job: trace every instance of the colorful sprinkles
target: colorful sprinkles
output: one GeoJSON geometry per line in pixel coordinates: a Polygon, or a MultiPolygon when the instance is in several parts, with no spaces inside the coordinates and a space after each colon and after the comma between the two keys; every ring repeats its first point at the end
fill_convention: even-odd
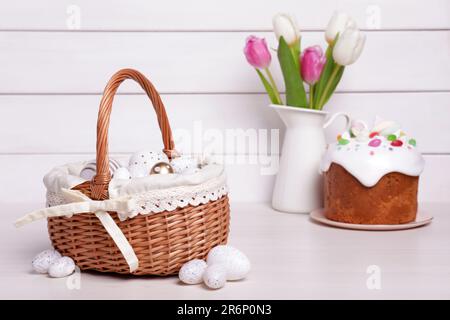
{"type": "MultiPolygon", "coordinates": [[[[359,120],[353,120],[350,130],[337,135],[337,150],[342,150],[342,146],[346,146],[346,151],[356,151],[360,150],[360,147],[365,145],[374,148],[381,147],[390,151],[392,151],[403,146],[407,147],[407,149],[412,150],[416,145],[416,140],[413,138],[408,138],[405,132],[401,130],[399,125],[392,121],[384,121],[377,124],[373,129],[373,131],[369,131],[366,124],[359,120]]],[[[370,151],[370,155],[375,155],[374,151],[370,151]]]]}
{"type": "Polygon", "coordinates": [[[372,140],[367,144],[372,147],[376,147],[380,146],[382,141],[380,140],[382,139],[374,139],[372,140]]]}
{"type": "Polygon", "coordinates": [[[392,141],[391,144],[392,146],[397,147],[401,147],[403,144],[404,143],[400,140],[394,140],[396,141],[392,141]]]}
{"type": "Polygon", "coordinates": [[[389,136],[388,134],[387,140],[389,141],[393,141],[397,140],[397,136],[394,134],[390,134],[389,136]]]}
{"type": "Polygon", "coordinates": [[[409,139],[408,143],[413,146],[415,147],[416,145],[416,140],[412,138],[413,139],[409,139]]]}

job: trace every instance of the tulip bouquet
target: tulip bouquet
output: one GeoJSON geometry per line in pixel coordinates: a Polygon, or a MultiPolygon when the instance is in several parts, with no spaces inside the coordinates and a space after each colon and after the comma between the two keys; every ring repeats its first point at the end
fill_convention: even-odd
{"type": "MultiPolygon", "coordinates": [[[[330,21],[325,32],[325,38],[329,46],[324,54],[321,47],[317,45],[301,50],[301,35],[294,18],[286,14],[277,14],[273,19],[273,26],[278,42],[277,55],[285,83],[286,105],[294,107],[300,107],[321,110],[335,90],[343,74],[345,67],[353,63],[359,58],[365,43],[365,35],[358,29],[354,20],[346,14],[335,12],[330,21]],[[309,101],[304,86],[304,81],[309,85],[309,101]]],[[[279,105],[284,104],[274,79],[269,69],[271,62],[271,55],[265,39],[254,36],[249,36],[246,41],[244,52],[247,60],[256,70],[272,102],[279,105]]]]}

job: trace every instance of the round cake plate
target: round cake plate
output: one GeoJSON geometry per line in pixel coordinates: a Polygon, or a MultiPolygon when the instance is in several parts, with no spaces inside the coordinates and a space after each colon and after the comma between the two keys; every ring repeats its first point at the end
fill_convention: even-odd
{"type": "Polygon", "coordinates": [[[402,230],[414,228],[426,225],[432,221],[433,217],[430,215],[425,214],[419,211],[415,221],[403,224],[389,225],[377,225],[359,224],[355,224],[339,222],[331,220],[325,217],[324,210],[325,209],[321,208],[315,210],[310,213],[310,218],[315,221],[331,226],[341,228],[358,230],[377,231],[389,231],[402,230]]]}

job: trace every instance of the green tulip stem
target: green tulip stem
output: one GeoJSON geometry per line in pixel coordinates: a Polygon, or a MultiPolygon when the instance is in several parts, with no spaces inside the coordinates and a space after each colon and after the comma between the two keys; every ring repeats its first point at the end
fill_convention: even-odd
{"type": "Polygon", "coordinates": [[[317,109],[321,110],[323,106],[325,97],[327,96],[329,89],[330,91],[331,86],[341,67],[343,67],[338,64],[335,64],[333,68],[333,70],[329,78],[321,96],[320,97],[317,105],[317,109]]]}
{"type": "Polygon", "coordinates": [[[269,79],[271,85],[274,90],[274,92],[278,101],[278,104],[283,104],[280,96],[279,91],[272,75],[269,69],[270,68],[266,68],[264,69],[269,79]]]}
{"type": "Polygon", "coordinates": [[[310,109],[314,109],[314,85],[311,84],[309,87],[310,88],[309,95],[310,100],[309,103],[310,109]]]}
{"type": "Polygon", "coordinates": [[[300,61],[301,43],[301,38],[297,39],[292,45],[289,46],[295,63],[298,71],[299,69],[300,71],[300,61]]]}

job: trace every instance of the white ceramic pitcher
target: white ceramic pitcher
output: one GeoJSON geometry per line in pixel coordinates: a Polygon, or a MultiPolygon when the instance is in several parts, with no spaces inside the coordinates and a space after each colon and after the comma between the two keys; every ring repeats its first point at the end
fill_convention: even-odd
{"type": "Polygon", "coordinates": [[[273,192],[272,207],[276,210],[285,212],[304,213],[308,213],[315,209],[322,207],[323,203],[322,190],[322,178],[319,171],[320,161],[326,147],[324,128],[328,127],[334,120],[340,116],[345,117],[347,130],[350,125],[350,119],[348,115],[344,113],[336,113],[328,117],[328,112],[273,104],[268,107],[275,109],[286,126],[286,130],[279,163],[279,167],[273,192]]]}

